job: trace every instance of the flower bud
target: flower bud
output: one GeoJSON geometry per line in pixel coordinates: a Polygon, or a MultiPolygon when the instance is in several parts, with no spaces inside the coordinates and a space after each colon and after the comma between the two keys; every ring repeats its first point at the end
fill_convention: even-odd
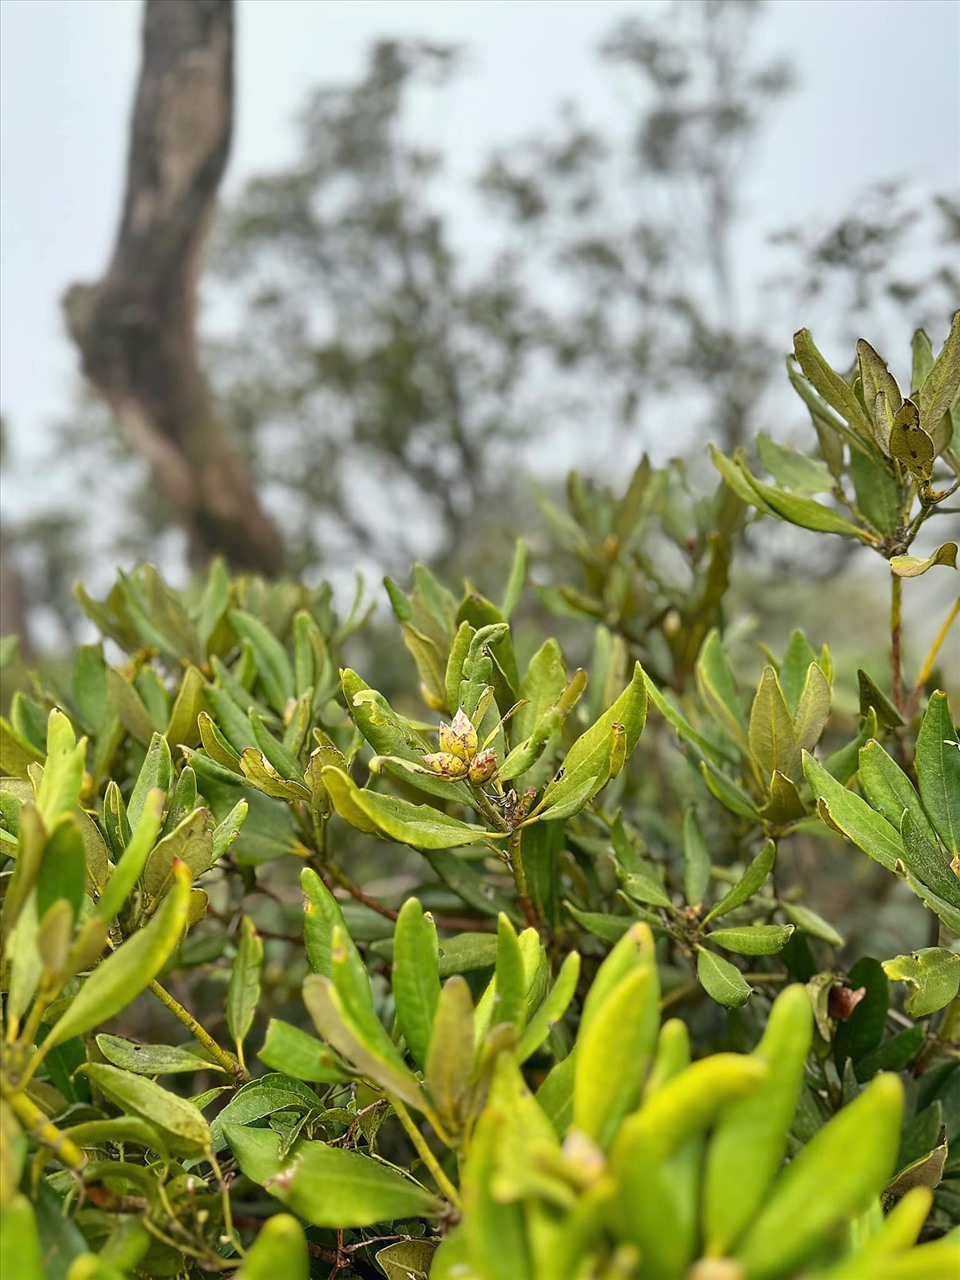
{"type": "Polygon", "coordinates": [[[423,762],[429,770],[439,776],[451,779],[461,779],[469,772],[467,762],[449,752],[441,751],[442,752],[424,756],[423,762]]]}
{"type": "Polygon", "coordinates": [[[441,723],[439,735],[440,751],[452,754],[467,763],[475,756],[478,746],[478,734],[472,723],[462,709],[458,709],[451,725],[441,723]]]}
{"type": "Polygon", "coordinates": [[[475,786],[483,785],[493,777],[497,769],[496,753],[494,747],[489,747],[474,757],[469,764],[468,781],[475,786]]]}

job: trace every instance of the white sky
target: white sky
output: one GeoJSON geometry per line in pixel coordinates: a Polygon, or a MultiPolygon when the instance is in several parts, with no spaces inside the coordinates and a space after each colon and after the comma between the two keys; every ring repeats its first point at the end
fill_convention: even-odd
{"type": "MultiPolygon", "coordinates": [[[[49,422],[69,408],[75,387],[74,359],[60,321],[59,298],[70,281],[95,279],[103,270],[119,215],[129,114],[139,55],[140,0],[0,0],[0,401],[18,460],[41,478],[50,441],[49,422]]],[[[492,145],[532,132],[550,120],[561,98],[577,99],[590,117],[616,122],[624,110],[593,52],[614,19],[657,0],[239,0],[237,133],[226,189],[234,193],[252,173],[282,165],[294,152],[293,116],[311,85],[355,76],[370,40],[383,35],[408,35],[462,43],[472,51],[469,66],[431,118],[417,122],[426,137],[455,157],[455,172],[470,175],[492,145]]],[[[870,181],[908,176],[931,188],[957,187],[960,164],[960,6],[952,0],[771,0],[765,24],[764,48],[790,57],[799,69],[800,88],[776,109],[750,179],[744,255],[752,255],[768,230],[811,217],[838,215],[870,181]]],[[[13,514],[39,500],[43,484],[4,494],[13,514]]]]}

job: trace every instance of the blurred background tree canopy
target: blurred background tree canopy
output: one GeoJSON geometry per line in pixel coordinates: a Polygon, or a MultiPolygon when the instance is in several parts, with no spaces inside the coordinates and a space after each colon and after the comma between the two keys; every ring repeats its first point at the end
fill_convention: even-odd
{"type": "MultiPolygon", "coordinates": [[[[743,184],[766,124],[796,79],[788,61],[758,53],[764,12],[759,0],[679,0],[667,6],[633,6],[597,50],[625,105],[623,127],[614,132],[591,122],[575,102],[563,105],[548,131],[497,150],[474,178],[483,236],[467,244],[450,200],[443,154],[418,142],[409,124],[411,100],[433,94],[437,110],[464,61],[461,50],[420,41],[379,41],[356,81],[316,87],[300,113],[298,155],[288,168],[258,176],[217,215],[210,266],[219,336],[177,365],[192,340],[196,265],[229,146],[234,87],[228,61],[220,65],[221,132],[208,140],[213,161],[202,173],[202,199],[186,211],[176,298],[168,260],[151,260],[153,301],[179,335],[152,380],[168,388],[187,366],[204,407],[182,440],[172,439],[160,411],[151,437],[152,390],[121,388],[91,358],[82,338],[93,293],[84,285],[68,294],[67,313],[93,382],[117,414],[86,392],[59,432],[60,461],[82,486],[109,467],[125,497],[107,552],[111,558],[178,558],[170,531],[183,528],[194,561],[220,551],[233,563],[327,575],[346,564],[372,572],[399,569],[414,555],[448,571],[481,572],[531,520],[531,475],[549,493],[570,466],[606,479],[632,467],[645,447],[659,458],[685,453],[696,467],[708,439],[728,449],[751,441],[779,403],[786,336],[801,322],[848,344],[868,318],[875,346],[919,323],[941,335],[960,287],[956,266],[960,208],[953,194],[921,199],[893,182],[867,192],[834,225],[790,227],[778,232],[781,268],[773,280],[746,279],[742,269],[743,184]],[[212,492],[231,492],[236,522],[262,521],[245,546],[201,495],[184,502],[159,477],[153,439],[172,443],[188,460],[213,459],[212,492]],[[134,431],[116,430],[132,394],[134,431]]],[[[4,529],[4,571],[21,582],[23,603],[9,623],[22,631],[33,609],[71,634],[76,625],[69,584],[92,562],[88,528],[64,511],[4,529]]],[[[186,30],[174,3],[147,2],[146,38],[124,220],[111,269],[93,291],[111,292],[132,218],[135,172],[151,107],[147,88],[157,45],[195,55],[206,22],[221,22],[232,40],[231,0],[193,3],[194,27],[186,30]]],[[[141,316],[127,371],[163,345],[141,316]]],[[[197,146],[185,107],[185,127],[164,145],[197,146]]]]}

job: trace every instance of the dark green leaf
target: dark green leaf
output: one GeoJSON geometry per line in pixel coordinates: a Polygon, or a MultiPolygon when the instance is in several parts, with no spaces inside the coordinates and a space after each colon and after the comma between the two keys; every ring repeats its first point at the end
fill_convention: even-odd
{"type": "Polygon", "coordinates": [[[430,1035],[440,993],[439,951],[436,927],[430,914],[425,914],[417,898],[409,898],[401,908],[397,921],[394,942],[392,982],[398,1025],[413,1057],[421,1067],[425,1064],[430,1035]]]}
{"type": "Polygon", "coordinates": [[[960,740],[960,734],[952,722],[945,693],[937,691],[931,697],[918,734],[915,763],[922,802],[928,816],[951,856],[960,854],[960,740]]]}
{"type": "Polygon", "coordinates": [[[697,956],[697,973],[699,981],[706,991],[717,1003],[729,1008],[738,1008],[748,1000],[752,991],[740,972],[733,964],[702,947],[698,947],[697,956]]]}
{"type": "Polygon", "coordinates": [[[767,840],[759,853],[748,866],[739,880],[711,910],[705,918],[704,923],[727,914],[746,903],[761,889],[773,868],[776,857],[776,846],[773,841],[767,840]]]}

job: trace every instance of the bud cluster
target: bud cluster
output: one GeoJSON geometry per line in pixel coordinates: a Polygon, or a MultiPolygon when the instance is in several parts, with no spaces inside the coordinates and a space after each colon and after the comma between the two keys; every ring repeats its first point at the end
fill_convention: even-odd
{"type": "Polygon", "coordinates": [[[424,763],[433,772],[440,776],[454,780],[466,779],[471,785],[481,786],[494,776],[497,766],[495,750],[491,746],[480,751],[477,731],[470,719],[461,708],[457,712],[451,724],[441,723],[439,733],[439,752],[424,756],[424,763]]]}

